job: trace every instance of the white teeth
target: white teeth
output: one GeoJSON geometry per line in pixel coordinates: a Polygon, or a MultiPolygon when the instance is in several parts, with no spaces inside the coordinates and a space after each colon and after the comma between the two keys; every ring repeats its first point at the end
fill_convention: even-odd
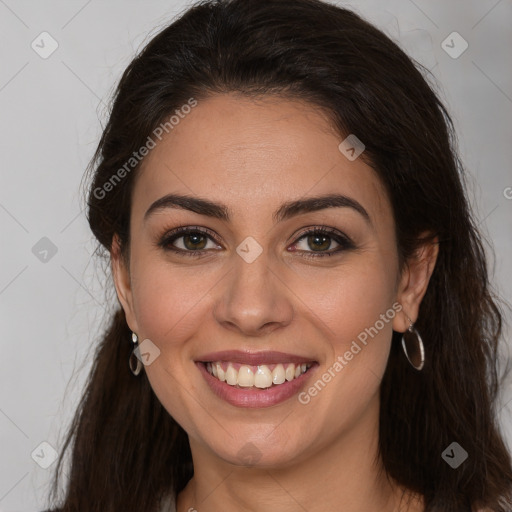
{"type": "Polygon", "coordinates": [[[213,374],[221,381],[225,381],[226,379],[225,371],[223,369],[220,363],[215,363],[214,365],[216,369],[217,375],[213,374]]]}
{"type": "Polygon", "coordinates": [[[241,387],[252,387],[254,384],[254,376],[253,372],[250,367],[243,365],[239,368],[238,377],[238,385],[241,387]]]}
{"type": "Polygon", "coordinates": [[[272,370],[266,365],[258,365],[255,372],[249,365],[241,365],[237,371],[231,362],[227,364],[227,369],[225,370],[220,362],[208,362],[205,367],[209,373],[218,379],[232,386],[238,386],[244,388],[255,387],[261,389],[265,389],[275,385],[279,385],[299,377],[311,367],[311,363],[304,363],[296,365],[291,363],[286,364],[278,363],[272,370]]]}
{"type": "Polygon", "coordinates": [[[282,364],[277,364],[273,371],[272,372],[272,382],[277,385],[285,382],[285,372],[284,368],[282,364]]]}
{"type": "Polygon", "coordinates": [[[234,386],[237,385],[238,381],[238,374],[231,364],[230,366],[229,364],[227,371],[226,372],[226,382],[230,385],[234,386]]]}
{"type": "Polygon", "coordinates": [[[258,388],[267,388],[271,386],[273,381],[272,377],[272,373],[267,366],[263,365],[258,367],[258,369],[254,377],[254,385],[258,388]]]}

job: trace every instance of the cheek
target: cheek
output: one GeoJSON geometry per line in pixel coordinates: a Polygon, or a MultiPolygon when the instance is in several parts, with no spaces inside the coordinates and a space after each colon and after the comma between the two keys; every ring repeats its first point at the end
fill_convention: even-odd
{"type": "Polygon", "coordinates": [[[361,404],[370,398],[377,390],[386,367],[390,348],[392,333],[392,323],[397,311],[392,307],[395,300],[394,275],[386,271],[383,262],[367,260],[365,265],[348,266],[336,273],[317,280],[308,295],[307,307],[302,314],[309,315],[324,334],[329,345],[330,356],[326,363],[326,373],[330,368],[330,374],[325,375],[325,379],[336,383],[332,386],[328,385],[329,390],[326,402],[353,404],[353,397],[358,396],[361,404]],[[313,313],[306,313],[309,308],[313,313]]]}
{"type": "Polygon", "coordinates": [[[186,269],[170,265],[157,256],[151,258],[140,256],[132,272],[132,282],[134,307],[142,335],[171,350],[174,340],[183,341],[189,334],[193,325],[197,326],[197,315],[204,314],[204,305],[207,301],[206,292],[216,283],[212,275],[202,272],[199,266],[186,269]]]}
{"type": "MultiPolygon", "coordinates": [[[[298,295],[307,298],[304,302],[325,325],[330,338],[337,352],[344,351],[346,346],[362,332],[374,325],[392,305],[395,297],[394,275],[386,269],[386,263],[378,259],[361,259],[356,264],[341,266],[335,271],[319,273],[307,280],[302,279],[295,282],[300,289],[298,295]]],[[[378,325],[379,330],[386,331],[386,337],[391,331],[391,320],[382,326],[380,321],[378,325]]]]}
{"type": "Polygon", "coordinates": [[[189,349],[203,322],[211,306],[205,293],[217,282],[202,274],[199,268],[192,270],[179,269],[163,262],[140,257],[132,273],[132,283],[135,309],[141,334],[145,338],[149,338],[159,349],[160,353],[153,363],[144,368],[155,395],[173,417],[192,436],[197,430],[197,418],[202,418],[204,413],[202,401],[189,399],[192,395],[197,396],[194,380],[189,379],[194,370],[189,349]]]}
{"type": "Polygon", "coordinates": [[[337,279],[329,278],[316,283],[320,286],[323,284],[322,292],[315,286],[316,293],[310,294],[311,300],[308,304],[316,318],[315,323],[323,332],[331,353],[317,377],[305,391],[301,398],[301,404],[307,404],[303,413],[314,414],[326,437],[339,435],[340,429],[347,429],[361,418],[378,392],[381,380],[386,368],[392,336],[392,321],[397,312],[392,307],[394,300],[394,291],[391,278],[377,265],[365,267],[365,271],[356,271],[355,267],[337,275],[337,279]]]}

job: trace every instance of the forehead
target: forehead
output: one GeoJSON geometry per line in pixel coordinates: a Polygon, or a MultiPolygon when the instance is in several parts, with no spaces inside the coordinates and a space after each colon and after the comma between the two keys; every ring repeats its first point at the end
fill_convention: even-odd
{"type": "Polygon", "coordinates": [[[151,202],[170,192],[196,195],[232,205],[234,210],[242,215],[248,211],[273,210],[284,201],[310,196],[337,192],[351,196],[364,205],[373,219],[389,214],[390,210],[384,188],[375,171],[359,158],[351,162],[337,149],[343,137],[336,133],[324,112],[313,105],[300,101],[273,96],[249,98],[234,94],[221,94],[202,100],[167,133],[162,138],[144,159],[135,184],[133,215],[141,217],[151,202]]]}

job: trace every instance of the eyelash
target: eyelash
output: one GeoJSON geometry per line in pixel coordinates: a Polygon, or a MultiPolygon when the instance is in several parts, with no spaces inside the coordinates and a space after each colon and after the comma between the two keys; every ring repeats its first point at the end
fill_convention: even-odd
{"type": "MultiPolygon", "coordinates": [[[[173,248],[170,244],[183,236],[190,234],[199,234],[208,236],[211,240],[220,245],[216,238],[216,234],[207,228],[202,228],[197,225],[192,227],[180,227],[172,230],[164,235],[158,245],[165,250],[189,257],[201,257],[204,253],[210,251],[205,249],[199,250],[185,250],[177,248],[173,248]]],[[[334,250],[328,252],[300,251],[299,252],[308,253],[304,257],[312,259],[330,256],[340,253],[347,250],[355,249],[354,243],[346,236],[335,229],[324,226],[317,226],[301,233],[292,245],[296,244],[304,238],[310,235],[319,235],[327,236],[335,241],[340,247],[334,250]]]]}

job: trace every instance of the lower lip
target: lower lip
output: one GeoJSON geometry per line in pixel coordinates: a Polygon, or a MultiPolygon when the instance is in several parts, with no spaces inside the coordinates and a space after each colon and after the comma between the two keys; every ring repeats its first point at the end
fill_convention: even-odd
{"type": "Polygon", "coordinates": [[[219,397],[232,405],[239,407],[252,408],[258,408],[269,407],[281,403],[295,395],[304,387],[317,366],[316,362],[303,374],[291,381],[286,381],[282,384],[263,389],[255,388],[238,388],[221,381],[209,373],[203,363],[195,362],[213,392],[219,397]]]}

